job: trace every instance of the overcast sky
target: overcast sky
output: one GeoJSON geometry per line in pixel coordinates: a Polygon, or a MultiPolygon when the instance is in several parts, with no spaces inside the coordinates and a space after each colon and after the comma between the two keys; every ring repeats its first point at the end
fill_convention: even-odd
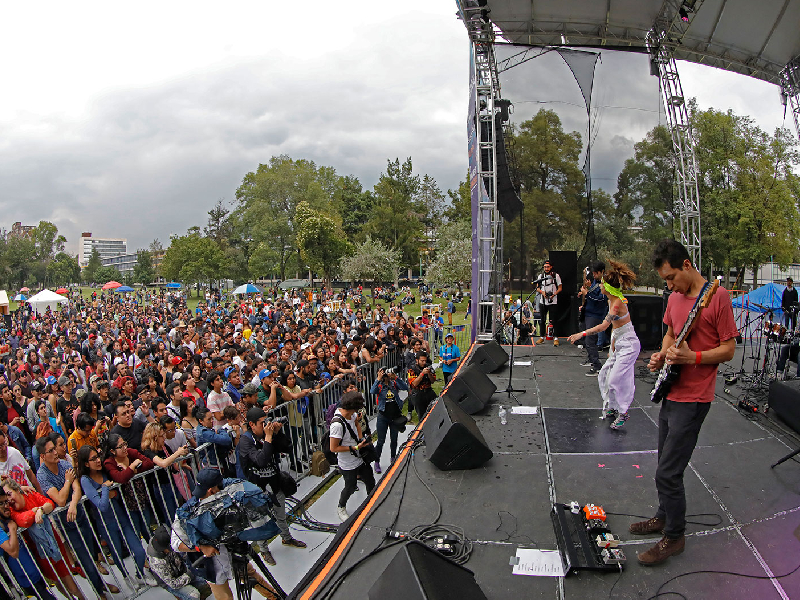
{"type": "MultiPolygon", "coordinates": [[[[79,232],[90,231],[97,237],[126,237],[130,252],[205,222],[206,212],[221,197],[231,202],[244,174],[278,154],[310,159],[356,177],[369,189],[391,158],[412,156],[416,172],[433,175],[443,190],[456,187],[466,172],[466,118],[469,48],[465,30],[455,16],[455,1],[443,0],[403,4],[376,1],[300,2],[233,1],[229,2],[50,2],[6,4],[0,30],[2,92],[0,99],[0,226],[51,220],[68,239],[68,251],[76,254],[79,232]]],[[[634,143],[660,121],[657,84],[642,57],[604,53],[596,74],[594,103],[600,110],[593,159],[594,186],[613,191],[617,174],[634,143]]],[[[553,53],[507,72],[502,79],[503,94],[515,103],[515,119],[526,118],[543,106],[557,111],[568,129],[585,133],[586,121],[580,93],[566,65],[553,53]]],[[[686,96],[696,96],[702,108],[711,106],[753,116],[769,132],[784,121],[777,88],[761,82],[702,67],[680,65],[686,96]]]]}

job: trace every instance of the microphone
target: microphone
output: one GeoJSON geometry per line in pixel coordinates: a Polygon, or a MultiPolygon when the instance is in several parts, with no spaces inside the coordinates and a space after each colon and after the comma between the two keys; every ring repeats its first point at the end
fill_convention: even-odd
{"type": "Polygon", "coordinates": [[[530,283],[533,285],[544,282],[551,278],[551,275],[542,275],[536,280],[530,283]]]}

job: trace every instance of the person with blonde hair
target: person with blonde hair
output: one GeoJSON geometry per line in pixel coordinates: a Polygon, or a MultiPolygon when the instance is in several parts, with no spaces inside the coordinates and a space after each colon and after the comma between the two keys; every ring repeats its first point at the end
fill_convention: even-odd
{"type": "Polygon", "coordinates": [[[162,425],[157,422],[147,424],[142,435],[141,454],[151,460],[160,469],[156,470],[155,476],[157,480],[158,489],[154,491],[155,503],[162,512],[166,522],[171,522],[179,503],[179,495],[176,491],[172,480],[172,472],[178,467],[172,467],[176,460],[186,455],[189,451],[186,446],[179,447],[174,453],[168,454],[165,449],[166,433],[162,425]]]}
{"type": "Polygon", "coordinates": [[[629,417],[628,410],[633,400],[635,388],[634,380],[635,364],[641,350],[641,346],[632,323],[625,296],[621,290],[632,288],[636,278],[634,273],[627,265],[610,259],[601,283],[601,289],[608,301],[608,313],[600,324],[570,336],[569,341],[573,343],[584,337],[607,329],[611,324],[612,330],[609,355],[598,376],[598,382],[603,402],[603,418],[612,419],[611,428],[615,430],[621,429],[629,417]]]}

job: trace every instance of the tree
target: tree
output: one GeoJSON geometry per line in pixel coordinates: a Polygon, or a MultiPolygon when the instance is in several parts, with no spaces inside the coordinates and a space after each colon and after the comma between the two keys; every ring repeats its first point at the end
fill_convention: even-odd
{"type": "Polygon", "coordinates": [[[519,220],[523,218],[524,250],[521,262],[524,276],[529,277],[531,261],[544,256],[546,250],[563,247],[565,240],[575,244],[575,232],[585,232],[588,215],[585,199],[585,178],[578,165],[578,160],[581,150],[581,136],[578,132],[564,133],[559,117],[554,111],[541,109],[534,117],[520,124],[519,128],[514,128],[510,134],[515,144],[522,199],[524,207],[523,214],[505,226],[505,255],[511,259],[512,266],[516,269],[520,262],[520,242],[518,233],[520,225],[519,220]]]}
{"type": "Polygon", "coordinates": [[[79,282],[81,274],[80,267],[77,258],[69,255],[64,252],[58,252],[47,267],[47,280],[52,283],[65,285],[79,282]]]}
{"type": "Polygon", "coordinates": [[[295,211],[300,202],[306,201],[312,209],[335,213],[331,204],[337,189],[337,178],[334,169],[316,165],[312,160],[294,160],[286,155],[270,158],[269,164],[260,164],[256,171],[247,173],[236,192],[237,208],[234,215],[238,232],[242,239],[250,240],[253,251],[263,243],[269,244],[276,258],[281,279],[285,279],[287,268],[293,260],[297,260],[299,253],[296,245],[297,235],[295,211]]]}
{"type": "Polygon", "coordinates": [[[122,277],[120,272],[114,266],[100,266],[95,273],[95,283],[106,283],[110,281],[119,281],[122,277]]]}
{"type": "Polygon", "coordinates": [[[99,281],[97,277],[97,272],[100,267],[102,267],[102,259],[96,247],[93,247],[89,260],[83,271],[83,278],[88,283],[96,283],[99,281]]]}
{"type": "Polygon", "coordinates": [[[141,250],[137,252],[137,261],[133,268],[132,278],[134,282],[140,283],[145,285],[151,283],[155,278],[155,272],[152,255],[149,250],[141,250]]]}
{"type": "Polygon", "coordinates": [[[342,257],[352,251],[352,245],[347,241],[341,228],[333,218],[320,211],[314,211],[307,202],[301,202],[298,206],[295,213],[297,236],[297,243],[301,256],[313,270],[324,272],[326,286],[330,287],[333,271],[338,265],[342,257]]]}
{"type": "Polygon", "coordinates": [[[188,285],[206,282],[210,284],[223,275],[224,259],[224,252],[214,240],[200,236],[199,228],[195,227],[189,230],[185,236],[172,235],[170,247],[166,250],[161,267],[163,276],[170,281],[180,281],[188,285]]]}
{"type": "Polygon", "coordinates": [[[391,248],[367,235],[363,242],[356,245],[352,254],[341,259],[340,264],[340,269],[343,279],[350,281],[379,282],[392,281],[396,279],[400,265],[400,254],[399,250],[391,248]]]}
{"type": "Polygon", "coordinates": [[[462,283],[471,279],[471,261],[472,257],[471,246],[471,224],[463,219],[445,224],[439,228],[437,232],[436,253],[435,258],[426,271],[424,278],[425,282],[434,287],[443,287],[456,284],[460,291],[462,283]]]}
{"type": "Polygon", "coordinates": [[[36,248],[34,241],[26,235],[16,235],[9,233],[3,235],[1,239],[2,245],[0,255],[2,259],[2,267],[4,274],[4,279],[10,283],[16,284],[17,287],[23,287],[34,267],[36,248]]]}
{"type": "Polygon", "coordinates": [[[361,239],[362,235],[362,230],[370,217],[372,209],[375,203],[375,199],[372,193],[362,189],[362,185],[356,177],[348,175],[348,176],[339,177],[334,198],[334,204],[342,218],[342,227],[349,240],[361,239]]]}
{"type": "Polygon", "coordinates": [[[445,208],[444,213],[444,217],[449,221],[456,221],[463,220],[471,222],[472,211],[471,206],[471,193],[469,181],[469,176],[468,172],[463,182],[461,182],[456,190],[448,190],[447,194],[450,200],[450,205],[445,208]]]}
{"type": "Polygon", "coordinates": [[[364,229],[374,240],[379,240],[385,245],[399,251],[402,265],[407,266],[416,264],[421,246],[424,245],[423,234],[424,228],[423,223],[424,211],[420,209],[419,195],[421,186],[419,176],[413,174],[412,162],[410,156],[402,165],[397,157],[394,161],[387,161],[387,171],[381,174],[378,182],[374,187],[375,204],[370,217],[364,229]]]}
{"type": "Polygon", "coordinates": [[[204,235],[209,238],[214,240],[221,247],[226,244],[231,236],[233,228],[229,209],[225,207],[223,199],[218,199],[216,203],[212,209],[208,211],[208,219],[207,224],[204,230],[204,235]]]}

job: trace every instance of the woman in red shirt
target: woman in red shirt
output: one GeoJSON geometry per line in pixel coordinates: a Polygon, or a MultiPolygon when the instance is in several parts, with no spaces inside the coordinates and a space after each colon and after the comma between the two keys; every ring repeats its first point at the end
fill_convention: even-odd
{"type": "Polygon", "coordinates": [[[143,478],[139,478],[131,482],[135,475],[153,468],[154,464],[152,460],[135,449],[129,447],[123,438],[119,434],[112,433],[108,435],[106,456],[103,462],[103,467],[111,480],[121,485],[122,494],[133,524],[138,534],[148,540],[150,536],[148,525],[153,520],[149,507],[151,503],[143,478]]]}
{"type": "Polygon", "coordinates": [[[81,600],[85,600],[85,597],[75,581],[63,557],[67,555],[60,539],[54,534],[52,526],[46,516],[54,510],[55,506],[53,501],[35,491],[25,493],[16,481],[8,478],[1,481],[10,501],[9,508],[11,517],[18,526],[29,529],[24,534],[29,550],[37,562],[45,578],[55,583],[61,593],[70,598],[74,596],[81,600]]]}

